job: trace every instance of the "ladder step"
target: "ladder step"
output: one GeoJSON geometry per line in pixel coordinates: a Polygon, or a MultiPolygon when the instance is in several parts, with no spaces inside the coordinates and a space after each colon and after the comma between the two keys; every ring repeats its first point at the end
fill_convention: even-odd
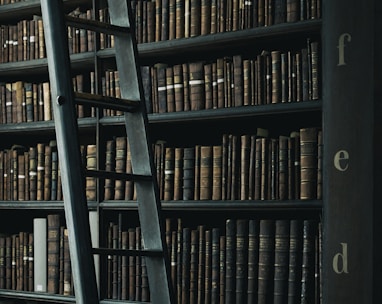
{"type": "Polygon", "coordinates": [[[95,94],[80,92],[74,92],[75,100],[78,104],[87,105],[103,108],[113,109],[125,112],[132,112],[136,110],[139,106],[141,100],[132,100],[112,97],[95,94]]]}
{"type": "Polygon", "coordinates": [[[147,175],[131,174],[127,173],[98,170],[85,170],[85,175],[88,177],[92,177],[108,179],[116,180],[137,181],[151,181],[153,176],[147,175]]]}
{"type": "Polygon", "coordinates": [[[91,19],[87,19],[66,15],[68,16],[65,16],[67,26],[68,25],[70,25],[75,27],[89,30],[97,32],[102,33],[113,35],[125,35],[130,33],[131,32],[131,28],[130,27],[126,27],[118,26],[112,24],[99,21],[91,19]]]}
{"type": "Polygon", "coordinates": [[[152,250],[144,249],[140,250],[128,249],[123,249],[103,248],[92,248],[93,254],[106,255],[130,256],[137,256],[158,257],[163,257],[163,251],[159,250],[152,250]]]}

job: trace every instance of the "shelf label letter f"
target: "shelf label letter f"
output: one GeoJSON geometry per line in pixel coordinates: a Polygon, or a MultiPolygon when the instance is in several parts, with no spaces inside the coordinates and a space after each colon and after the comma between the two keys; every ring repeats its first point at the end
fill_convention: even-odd
{"type": "Polygon", "coordinates": [[[338,66],[346,65],[344,56],[345,40],[346,38],[346,42],[350,42],[351,40],[351,35],[348,33],[344,33],[339,36],[338,44],[337,48],[338,48],[339,55],[338,66]]]}

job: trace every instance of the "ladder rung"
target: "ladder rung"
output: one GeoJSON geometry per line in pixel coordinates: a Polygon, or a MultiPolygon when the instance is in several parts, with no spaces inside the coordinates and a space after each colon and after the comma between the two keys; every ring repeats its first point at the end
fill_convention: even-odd
{"type": "Polygon", "coordinates": [[[163,251],[159,250],[154,250],[144,249],[140,250],[128,249],[123,249],[103,248],[93,248],[93,254],[106,255],[128,256],[139,256],[158,257],[162,257],[163,255],[163,251]]]}
{"type": "Polygon", "coordinates": [[[74,92],[75,99],[78,104],[88,105],[97,107],[104,108],[119,110],[125,112],[132,112],[138,108],[140,101],[138,100],[132,100],[112,97],[95,94],[80,92],[74,92]]]}
{"type": "Polygon", "coordinates": [[[141,181],[148,181],[152,180],[152,176],[148,175],[129,174],[129,173],[116,172],[100,170],[86,170],[85,173],[86,176],[91,177],[101,178],[108,179],[117,180],[136,181],[140,180],[141,181]]]}
{"type": "Polygon", "coordinates": [[[91,19],[86,19],[67,15],[65,18],[66,20],[67,25],[71,25],[75,27],[103,33],[107,34],[116,35],[125,34],[129,34],[131,30],[130,27],[124,27],[111,24],[91,19]]]}

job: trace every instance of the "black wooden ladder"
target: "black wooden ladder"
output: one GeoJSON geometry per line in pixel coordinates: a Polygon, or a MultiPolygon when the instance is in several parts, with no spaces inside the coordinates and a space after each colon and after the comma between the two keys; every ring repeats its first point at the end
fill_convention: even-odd
{"type": "Polygon", "coordinates": [[[169,267],[161,215],[161,209],[151,148],[147,136],[147,119],[140,68],[137,62],[137,48],[134,32],[130,26],[131,22],[130,1],[124,0],[108,0],[108,8],[111,22],[107,23],[65,16],[62,0],[41,0],[41,5],[51,89],[52,104],[60,163],[65,214],[69,235],[69,240],[76,303],[93,304],[99,301],[93,258],[93,254],[124,255],[145,256],[151,302],[163,304],[174,303],[169,267]],[[139,217],[144,249],[138,251],[126,250],[126,251],[97,248],[92,249],[84,179],[88,176],[127,180],[133,180],[136,186],[139,217]],[[131,151],[133,174],[118,174],[114,172],[86,171],[82,166],[78,132],[78,125],[75,107],[76,103],[91,105],[95,107],[116,109],[124,112],[126,131],[131,151]],[[68,25],[101,33],[114,35],[116,63],[120,79],[121,99],[100,96],[98,95],[74,93],[71,74],[67,29],[68,25]]]}

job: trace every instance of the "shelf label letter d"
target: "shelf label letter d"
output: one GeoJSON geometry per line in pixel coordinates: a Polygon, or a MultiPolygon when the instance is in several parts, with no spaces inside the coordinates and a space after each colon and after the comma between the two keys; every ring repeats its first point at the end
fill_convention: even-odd
{"type": "Polygon", "coordinates": [[[342,252],[340,252],[335,255],[334,254],[333,263],[333,269],[337,274],[348,273],[348,256],[347,243],[340,243],[342,248],[342,252]]]}
{"type": "Polygon", "coordinates": [[[344,33],[340,35],[338,41],[338,49],[339,55],[338,66],[346,65],[344,56],[345,40],[346,38],[346,42],[350,42],[351,40],[351,35],[348,33],[344,33]]]}

